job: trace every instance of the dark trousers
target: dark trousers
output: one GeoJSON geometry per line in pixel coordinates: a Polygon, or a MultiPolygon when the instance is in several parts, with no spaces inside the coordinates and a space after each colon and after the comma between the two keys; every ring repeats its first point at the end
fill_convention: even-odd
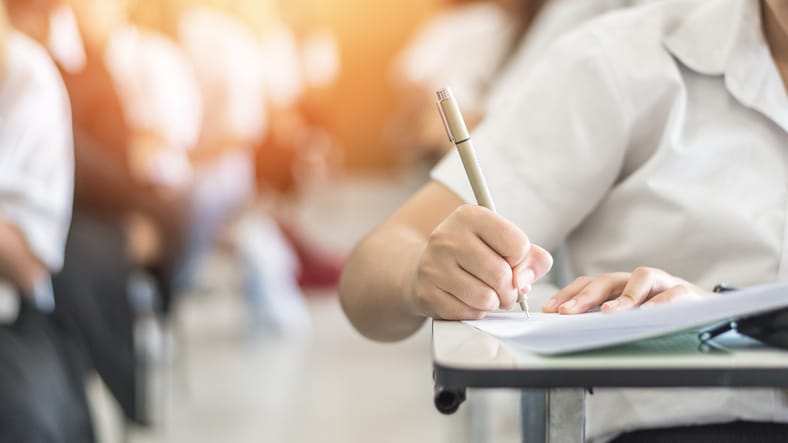
{"type": "Polygon", "coordinates": [[[0,326],[0,443],[89,443],[94,440],[81,369],[69,339],[50,317],[24,303],[14,324],[0,326]]]}
{"type": "Polygon", "coordinates": [[[66,247],[64,269],[52,280],[57,302],[54,317],[60,327],[75,341],[86,372],[96,370],[125,413],[133,421],[136,417],[136,396],[135,363],[133,343],[133,316],[127,294],[127,282],[131,267],[126,254],[126,237],[121,218],[89,215],[75,210],[66,247]]]}
{"type": "Polygon", "coordinates": [[[675,427],[660,429],[639,430],[626,433],[614,439],[611,443],[781,443],[788,442],[788,424],[736,421],[737,422],[693,426],[675,427]]]}

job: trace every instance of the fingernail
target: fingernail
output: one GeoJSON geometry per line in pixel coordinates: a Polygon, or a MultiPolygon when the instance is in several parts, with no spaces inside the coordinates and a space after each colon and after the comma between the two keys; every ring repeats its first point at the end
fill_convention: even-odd
{"type": "Polygon", "coordinates": [[[556,299],[552,298],[551,298],[544,304],[544,308],[548,308],[548,309],[552,308],[556,305],[557,301],[556,299]]]}
{"type": "Polygon", "coordinates": [[[529,268],[525,268],[519,272],[518,277],[518,282],[521,287],[526,286],[524,285],[529,285],[534,282],[535,278],[535,274],[533,270],[529,268]]]}
{"type": "Polygon", "coordinates": [[[524,284],[519,290],[519,295],[524,295],[530,292],[532,288],[533,287],[529,284],[524,284]]]}
{"type": "Polygon", "coordinates": [[[576,300],[569,300],[561,305],[560,308],[564,309],[565,310],[569,310],[574,307],[577,303],[576,300]]]}
{"type": "Polygon", "coordinates": [[[611,308],[616,306],[619,304],[619,300],[612,300],[605,303],[603,304],[607,306],[607,307],[611,307],[611,308]]]}

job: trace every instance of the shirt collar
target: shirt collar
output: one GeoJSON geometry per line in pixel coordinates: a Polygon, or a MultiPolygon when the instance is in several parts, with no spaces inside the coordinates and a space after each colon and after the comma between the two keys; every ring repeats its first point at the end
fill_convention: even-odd
{"type": "Polygon", "coordinates": [[[673,30],[667,33],[662,42],[668,50],[688,68],[702,74],[724,76],[726,88],[741,103],[763,114],[788,132],[788,99],[783,83],[763,34],[759,0],[720,0],[712,2],[704,2],[690,14],[673,30]]]}

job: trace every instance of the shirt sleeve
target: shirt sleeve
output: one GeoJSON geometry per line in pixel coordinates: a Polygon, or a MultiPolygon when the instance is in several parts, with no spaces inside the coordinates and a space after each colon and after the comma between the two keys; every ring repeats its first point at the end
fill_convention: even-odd
{"type": "Polygon", "coordinates": [[[58,72],[43,50],[25,37],[16,34],[9,40],[6,72],[0,83],[0,127],[0,217],[15,226],[21,231],[34,254],[53,272],[62,267],[65,242],[70,222],[73,193],[73,145],[70,109],[66,91],[58,72]]]}
{"type": "MultiPolygon", "coordinates": [[[[490,110],[485,120],[473,134],[479,160],[499,212],[522,228],[533,242],[554,249],[589,214],[615,183],[620,172],[627,148],[631,113],[621,87],[598,39],[585,27],[559,40],[546,52],[546,56],[532,66],[518,84],[508,83],[509,89],[496,108],[490,110]]],[[[468,203],[475,201],[458,154],[454,149],[430,173],[433,179],[446,185],[468,203]]]]}

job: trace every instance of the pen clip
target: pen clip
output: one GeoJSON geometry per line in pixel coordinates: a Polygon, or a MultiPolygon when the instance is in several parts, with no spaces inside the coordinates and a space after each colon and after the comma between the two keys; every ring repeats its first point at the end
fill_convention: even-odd
{"type": "Polygon", "coordinates": [[[451,143],[455,143],[455,138],[454,138],[447,120],[443,110],[440,104],[441,102],[439,101],[435,103],[437,107],[443,124],[449,140],[451,143]]]}

